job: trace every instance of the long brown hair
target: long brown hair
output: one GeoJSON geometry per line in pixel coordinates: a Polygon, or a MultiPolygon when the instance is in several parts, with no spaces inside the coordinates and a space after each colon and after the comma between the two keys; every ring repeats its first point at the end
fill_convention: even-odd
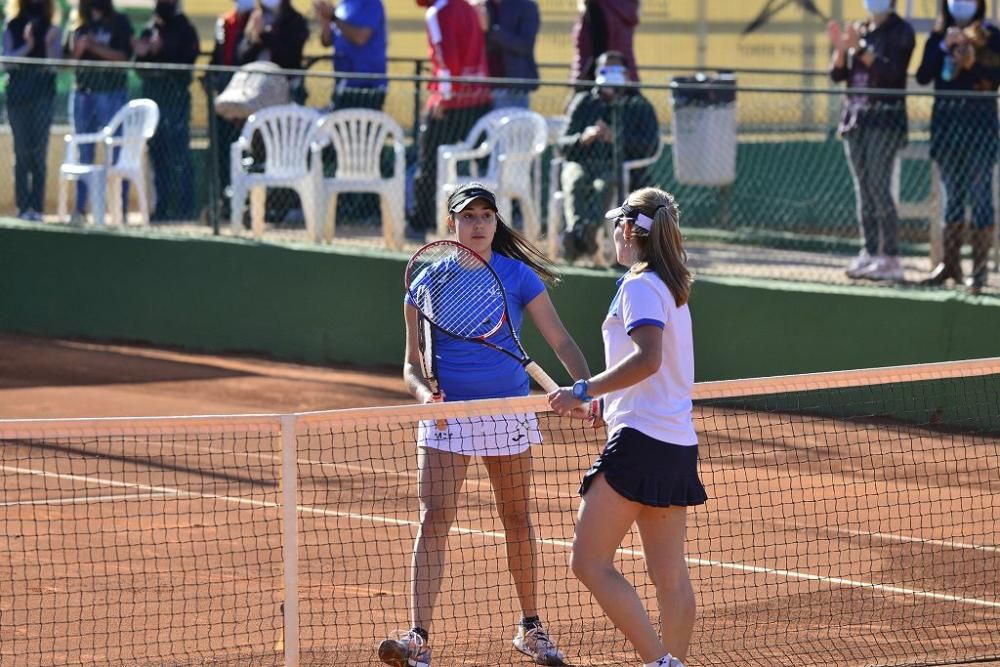
{"type": "MultiPolygon", "coordinates": [[[[554,285],[560,281],[559,276],[549,259],[518,231],[506,224],[498,211],[494,211],[496,222],[496,230],[491,246],[491,250],[507,257],[519,260],[527,265],[547,284],[554,285]]],[[[450,216],[453,225],[457,223],[454,212],[450,216]]]]}
{"type": "Polygon", "coordinates": [[[517,230],[508,225],[497,212],[496,217],[497,225],[491,248],[495,252],[508,257],[516,259],[526,264],[545,282],[550,285],[556,285],[560,279],[549,259],[524,236],[517,230]]]}
{"type": "Polygon", "coordinates": [[[687,258],[679,226],[680,213],[674,198],[670,193],[656,188],[648,187],[632,192],[627,199],[628,204],[638,209],[653,221],[648,232],[636,224],[632,225],[633,239],[636,244],[639,259],[630,269],[630,273],[636,274],[653,270],[663,281],[671,293],[678,308],[688,302],[693,277],[687,266],[687,258]]]}

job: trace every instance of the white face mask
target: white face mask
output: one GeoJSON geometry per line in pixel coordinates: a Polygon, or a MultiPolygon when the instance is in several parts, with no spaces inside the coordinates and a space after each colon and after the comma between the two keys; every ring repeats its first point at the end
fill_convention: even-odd
{"type": "Polygon", "coordinates": [[[255,4],[255,0],[236,0],[236,8],[238,12],[250,12],[254,10],[255,4]]]}
{"type": "Polygon", "coordinates": [[[869,14],[876,15],[884,14],[889,12],[891,8],[891,0],[864,0],[864,7],[869,14]]]}
{"type": "Polygon", "coordinates": [[[974,0],[948,0],[948,8],[954,19],[960,24],[966,24],[970,22],[975,15],[978,8],[978,3],[974,0]]]}

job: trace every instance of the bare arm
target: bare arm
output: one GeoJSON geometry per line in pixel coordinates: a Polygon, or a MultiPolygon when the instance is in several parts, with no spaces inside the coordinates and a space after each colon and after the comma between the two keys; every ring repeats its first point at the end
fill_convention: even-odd
{"type": "Polygon", "coordinates": [[[569,374],[574,379],[590,377],[590,369],[582,352],[561,321],[547,291],[543,291],[531,301],[527,305],[525,309],[543,337],[556,354],[569,374]]]}
{"type": "Polygon", "coordinates": [[[403,378],[406,388],[416,400],[422,403],[428,403],[433,402],[433,393],[424,379],[420,361],[420,350],[418,337],[417,310],[409,304],[404,304],[404,317],[406,332],[406,341],[403,368],[403,378]]]}

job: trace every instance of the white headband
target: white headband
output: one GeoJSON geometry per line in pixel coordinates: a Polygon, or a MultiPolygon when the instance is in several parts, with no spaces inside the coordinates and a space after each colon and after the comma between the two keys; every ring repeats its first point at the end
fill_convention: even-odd
{"type": "Polygon", "coordinates": [[[653,223],[653,220],[641,212],[636,215],[636,225],[645,230],[649,232],[653,223]]]}

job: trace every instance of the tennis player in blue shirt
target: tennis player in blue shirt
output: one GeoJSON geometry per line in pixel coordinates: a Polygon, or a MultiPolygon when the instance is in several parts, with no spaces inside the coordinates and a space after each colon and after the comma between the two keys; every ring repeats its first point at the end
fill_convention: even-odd
{"type": "Polygon", "coordinates": [[[608,443],[583,480],[572,554],[572,569],[635,648],[646,667],[684,667],[697,609],[684,555],[687,507],[705,503],[707,495],[697,473],[697,440],[692,417],[694,370],[691,318],[687,303],[691,281],[678,223],[680,215],[672,195],[656,188],[645,188],[632,193],[621,206],[608,212],[607,218],[615,220],[614,240],[619,263],[630,268],[621,281],[602,328],[607,370],[548,395],[553,410],[568,415],[593,397],[604,397],[608,443]],[[656,589],[660,615],[659,637],[635,589],[614,566],[615,553],[634,523],[638,526],[648,572],[656,589]]]}
{"type": "MultiPolygon", "coordinates": [[[[411,629],[379,644],[379,658],[394,667],[427,667],[432,660],[428,633],[443,574],[448,535],[457,514],[457,499],[473,456],[481,456],[492,486],[498,514],[504,526],[507,560],[523,613],[513,645],[539,665],[563,665],[563,656],[543,629],[537,605],[536,540],[530,514],[532,460],[530,447],[542,440],[533,414],[517,414],[491,420],[449,420],[444,430],[433,422],[421,425],[418,434],[418,493],[420,505],[420,525],[415,542],[411,573],[411,629]]],[[[544,256],[498,216],[495,194],[477,182],[456,190],[448,200],[448,227],[458,241],[481,255],[499,275],[506,291],[508,311],[517,331],[526,312],[572,377],[589,377],[589,369],[580,349],[564,327],[546,291],[545,282],[555,283],[558,279],[544,256]]],[[[526,396],[529,392],[529,377],[519,362],[505,354],[473,342],[454,339],[434,331],[440,389],[446,401],[526,396]]],[[[436,400],[422,373],[419,352],[417,310],[408,300],[404,307],[406,342],[403,376],[408,389],[419,402],[436,400]]]]}

